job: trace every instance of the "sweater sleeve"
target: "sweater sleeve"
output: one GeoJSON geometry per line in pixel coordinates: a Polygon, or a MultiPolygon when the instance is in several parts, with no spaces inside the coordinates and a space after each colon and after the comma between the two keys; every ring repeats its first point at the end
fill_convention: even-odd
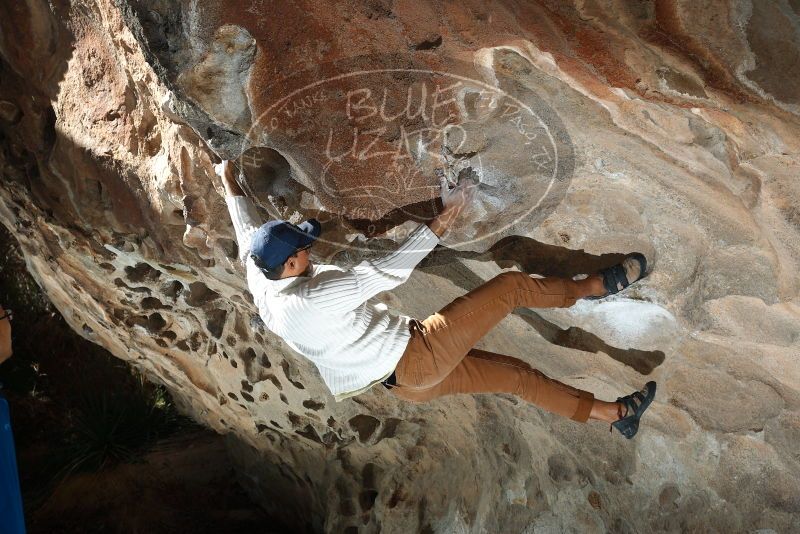
{"type": "Polygon", "coordinates": [[[398,249],[384,257],[373,260],[365,260],[349,270],[329,270],[317,275],[304,287],[305,296],[319,309],[332,312],[353,310],[378,293],[397,287],[408,279],[416,266],[439,242],[438,236],[425,224],[421,224],[409,236],[398,249]]]}
{"type": "Polygon", "coordinates": [[[250,247],[252,236],[262,223],[252,201],[245,196],[228,196],[226,202],[234,228],[239,249],[239,259],[244,263],[248,288],[259,311],[259,315],[268,327],[270,323],[270,311],[267,307],[264,296],[267,290],[269,282],[249,257],[250,247]]]}
{"type": "Polygon", "coordinates": [[[252,237],[255,232],[262,224],[253,204],[251,200],[243,196],[227,196],[226,202],[235,231],[238,244],[240,260],[244,262],[248,257],[252,237]]]}

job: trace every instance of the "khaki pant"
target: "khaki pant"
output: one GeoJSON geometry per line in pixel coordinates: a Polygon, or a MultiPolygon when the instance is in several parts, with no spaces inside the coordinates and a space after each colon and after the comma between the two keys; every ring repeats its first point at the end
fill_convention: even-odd
{"type": "Polygon", "coordinates": [[[499,275],[461,297],[457,298],[438,312],[421,321],[412,318],[410,341],[395,370],[397,385],[389,388],[393,394],[408,401],[421,402],[445,395],[461,393],[511,393],[544,409],[580,422],[587,422],[594,400],[592,393],[574,388],[549,378],[527,364],[514,358],[473,348],[476,343],[499,322],[517,307],[568,307],[575,303],[577,294],[576,283],[572,280],[552,277],[536,279],[522,272],[510,271],[499,275]]]}

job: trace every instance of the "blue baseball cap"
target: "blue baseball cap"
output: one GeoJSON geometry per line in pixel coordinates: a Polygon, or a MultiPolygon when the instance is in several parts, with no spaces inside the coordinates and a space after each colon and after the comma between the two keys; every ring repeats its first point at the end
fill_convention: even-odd
{"type": "Polygon", "coordinates": [[[321,234],[321,224],[315,219],[311,219],[296,226],[284,220],[273,220],[262,225],[254,234],[251,241],[250,254],[259,258],[256,264],[263,268],[273,270],[280,266],[293,254],[299,249],[310,245],[321,234]]]}

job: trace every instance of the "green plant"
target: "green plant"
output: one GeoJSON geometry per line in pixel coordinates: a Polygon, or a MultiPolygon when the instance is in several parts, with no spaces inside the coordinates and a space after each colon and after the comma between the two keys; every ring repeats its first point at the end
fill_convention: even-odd
{"type": "Polygon", "coordinates": [[[60,466],[54,477],[57,481],[77,471],[98,471],[115,464],[140,461],[143,452],[159,439],[191,423],[178,414],[164,386],[152,386],[140,378],[133,391],[111,393],[105,392],[84,394],[73,413],[71,429],[67,442],[59,454],[60,466]]]}

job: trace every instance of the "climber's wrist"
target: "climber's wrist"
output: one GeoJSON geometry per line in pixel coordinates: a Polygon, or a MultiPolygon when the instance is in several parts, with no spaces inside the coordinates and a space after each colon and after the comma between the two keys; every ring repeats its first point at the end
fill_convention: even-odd
{"type": "Polygon", "coordinates": [[[450,227],[453,221],[457,216],[461,209],[456,209],[445,207],[439,215],[432,219],[427,224],[429,227],[438,237],[442,237],[450,227]]]}
{"type": "Polygon", "coordinates": [[[239,185],[235,178],[231,177],[223,177],[222,180],[225,191],[226,196],[246,196],[239,185]]]}
{"type": "Polygon", "coordinates": [[[226,196],[246,196],[241,187],[236,180],[233,167],[228,160],[224,160],[221,164],[215,166],[215,171],[220,178],[224,188],[226,196]]]}

